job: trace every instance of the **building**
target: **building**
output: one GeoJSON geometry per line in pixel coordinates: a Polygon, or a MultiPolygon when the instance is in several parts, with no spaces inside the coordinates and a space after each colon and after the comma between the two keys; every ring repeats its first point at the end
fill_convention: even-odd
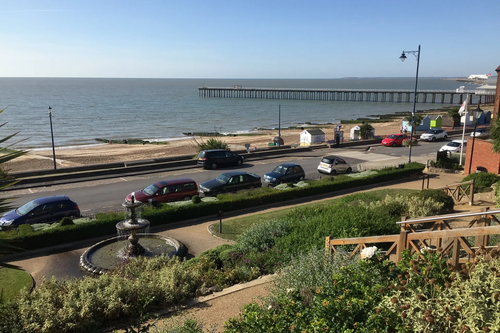
{"type": "Polygon", "coordinates": [[[325,133],[320,129],[306,129],[300,133],[300,146],[308,146],[312,144],[325,142],[325,133]]]}

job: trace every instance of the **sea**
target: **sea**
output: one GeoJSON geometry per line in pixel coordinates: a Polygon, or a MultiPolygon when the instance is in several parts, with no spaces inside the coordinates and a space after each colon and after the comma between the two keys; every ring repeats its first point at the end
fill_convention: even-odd
{"type": "MultiPolygon", "coordinates": [[[[306,123],[318,124],[335,123],[345,120],[409,111],[413,110],[413,103],[330,101],[276,100],[233,98],[210,98],[200,97],[198,87],[232,87],[236,86],[262,88],[347,89],[401,89],[414,90],[416,78],[349,78],[327,79],[166,79],[116,78],[0,78],[0,109],[6,108],[0,115],[0,138],[16,133],[15,137],[7,142],[15,143],[13,148],[24,149],[51,149],[53,136],[55,148],[77,147],[99,144],[96,138],[114,140],[138,139],[156,141],[169,141],[189,138],[185,133],[202,132],[237,133],[250,133],[258,129],[299,126],[306,123]]],[[[423,77],[418,80],[418,90],[455,90],[461,86],[472,91],[477,85],[436,77],[423,77]]],[[[417,103],[416,110],[427,110],[443,108],[450,105],[438,103],[417,103]]],[[[458,105],[458,96],[454,102],[458,105]]]]}

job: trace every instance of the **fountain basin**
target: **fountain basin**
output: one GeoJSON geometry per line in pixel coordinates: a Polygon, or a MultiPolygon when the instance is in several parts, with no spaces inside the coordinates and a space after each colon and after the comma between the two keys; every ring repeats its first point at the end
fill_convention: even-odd
{"type": "MultiPolygon", "coordinates": [[[[123,235],[110,238],[97,243],[85,251],[80,258],[80,264],[81,268],[88,272],[95,274],[103,274],[114,269],[128,261],[132,260],[137,257],[128,255],[127,247],[129,243],[129,235],[123,235]]],[[[187,250],[183,244],[173,238],[152,234],[145,234],[138,233],[137,236],[141,245],[146,251],[140,256],[146,257],[150,257],[162,255],[174,256],[178,256],[182,257],[186,254],[187,250]]]]}

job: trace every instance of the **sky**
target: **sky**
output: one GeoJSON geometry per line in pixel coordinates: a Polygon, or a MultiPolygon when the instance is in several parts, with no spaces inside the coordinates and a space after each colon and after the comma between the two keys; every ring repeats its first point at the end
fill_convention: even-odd
{"type": "Polygon", "coordinates": [[[0,0],[0,77],[95,77],[118,78],[218,78],[321,79],[348,77],[411,77],[416,75],[417,58],[409,52],[405,63],[399,60],[402,51],[416,51],[421,44],[419,77],[466,77],[472,74],[496,74],[495,70],[500,64],[500,21],[497,17],[500,10],[500,1],[430,0],[407,1],[385,0],[303,0],[136,0],[0,0]]]}

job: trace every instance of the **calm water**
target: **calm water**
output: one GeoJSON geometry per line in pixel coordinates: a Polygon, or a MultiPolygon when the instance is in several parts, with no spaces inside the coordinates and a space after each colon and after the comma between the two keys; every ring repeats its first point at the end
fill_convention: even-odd
{"type": "MultiPolygon", "coordinates": [[[[8,122],[1,129],[1,137],[20,131],[17,138],[29,138],[15,147],[22,148],[45,148],[51,146],[48,106],[52,107],[52,120],[56,147],[89,144],[96,144],[95,138],[116,139],[138,138],[164,140],[183,137],[183,132],[218,131],[223,133],[244,132],[259,128],[278,128],[278,111],[281,104],[281,128],[306,123],[329,123],[345,119],[354,119],[365,116],[412,110],[413,103],[347,102],[203,98],[198,95],[198,87],[231,87],[235,85],[246,87],[275,88],[338,89],[346,88],[363,89],[414,89],[414,78],[355,78],[312,80],[288,80],[202,79],[108,79],[74,78],[0,78],[0,108],[7,107],[0,117],[0,123],[8,122]]],[[[419,78],[419,90],[454,90],[460,86],[473,90],[477,86],[438,78],[419,78]]],[[[417,110],[440,108],[448,104],[417,104],[417,110]]]]}

